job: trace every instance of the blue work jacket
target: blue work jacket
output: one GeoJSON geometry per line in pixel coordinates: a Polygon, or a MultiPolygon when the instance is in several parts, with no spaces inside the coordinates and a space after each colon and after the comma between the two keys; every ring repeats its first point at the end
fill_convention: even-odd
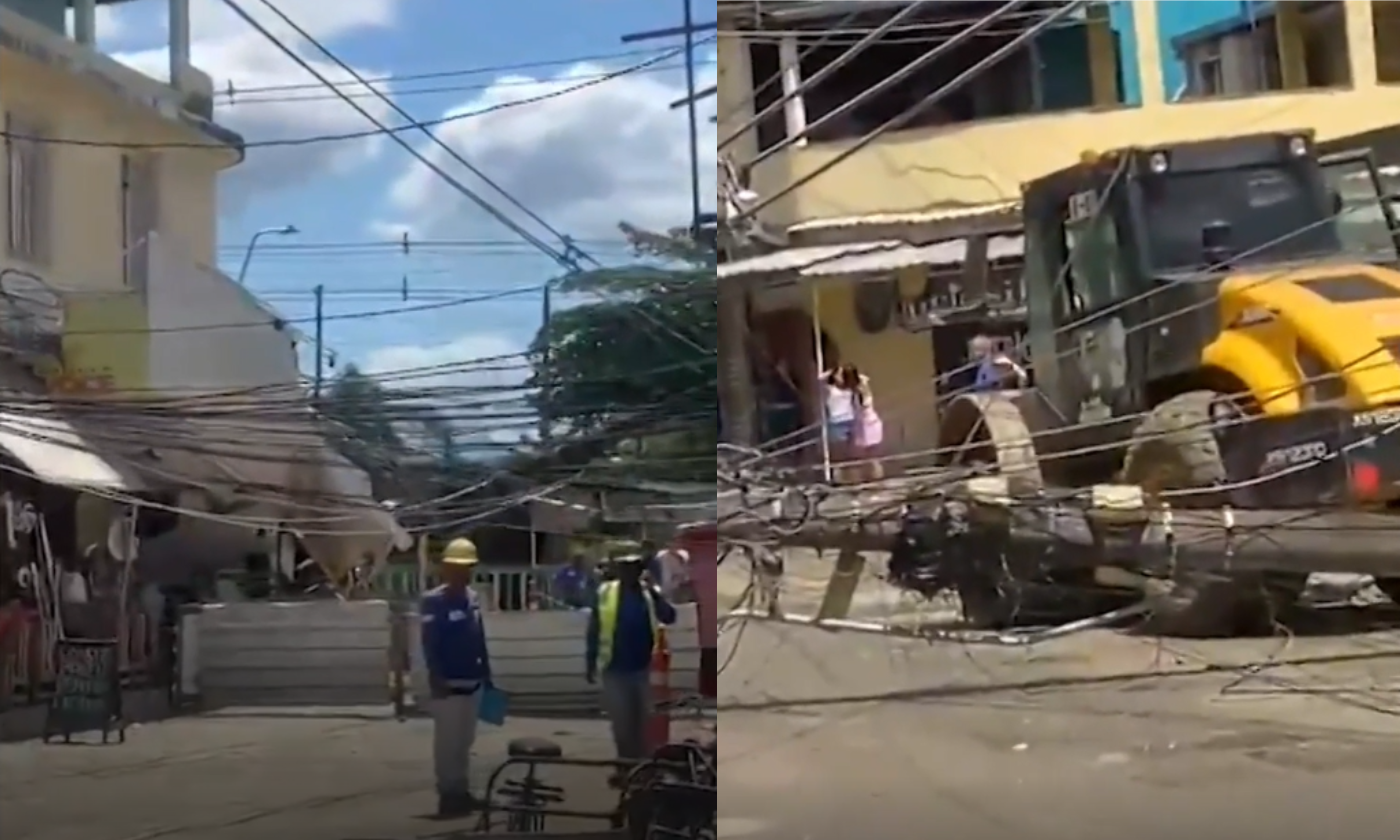
{"type": "Polygon", "coordinates": [[[429,676],[435,684],[449,689],[472,690],[484,683],[490,683],[492,678],[490,657],[482,613],[470,591],[453,591],[445,587],[439,587],[424,595],[421,606],[422,626],[422,646],[429,676]]]}

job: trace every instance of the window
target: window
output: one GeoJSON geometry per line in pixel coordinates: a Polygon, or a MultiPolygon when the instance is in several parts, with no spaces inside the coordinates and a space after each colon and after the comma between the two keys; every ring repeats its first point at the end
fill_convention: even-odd
{"type": "Polygon", "coordinates": [[[1284,261],[1339,252],[1338,232],[1333,225],[1322,224],[1333,212],[1310,185],[1307,168],[1290,164],[1174,173],[1140,182],[1144,216],[1152,221],[1145,234],[1151,264],[1159,271],[1194,271],[1220,263],[1222,249],[1234,265],[1284,261]]]}
{"type": "Polygon", "coordinates": [[[1191,70],[1190,92],[1197,96],[1217,96],[1225,93],[1225,88],[1222,59],[1217,45],[1211,45],[1215,48],[1203,48],[1193,62],[1191,70]]]}
{"type": "MultiPolygon", "coordinates": [[[[800,57],[800,77],[807,81],[831,67],[831,73],[804,91],[803,100],[812,142],[838,141],[859,137],[882,125],[898,121],[901,128],[925,128],[1089,107],[1095,103],[1095,70],[1101,63],[1091,59],[1091,41],[1106,35],[1109,49],[1116,50],[1116,39],[1106,21],[1060,17],[1057,23],[1018,43],[1012,43],[1049,14],[1062,15],[1061,4],[1032,4],[1035,8],[1011,16],[961,43],[949,44],[948,39],[978,17],[962,4],[926,4],[883,37],[852,54],[851,47],[889,19],[899,4],[868,3],[855,20],[848,14],[774,24],[775,29],[747,31],[755,106],[759,109],[779,97],[777,40],[786,36],[795,39],[800,57]],[[925,101],[975,66],[981,68],[955,90],[946,90],[936,102],[925,101]],[[892,75],[908,68],[908,75],[886,86],[892,75]]],[[[781,135],[781,119],[770,118],[758,127],[760,147],[770,147],[781,135]]],[[[1122,101],[1121,90],[1099,78],[1104,106],[1122,101]]]]}
{"type": "MultiPolygon", "coordinates": [[[[1372,37],[1374,51],[1377,61],[1377,81],[1383,84],[1391,84],[1400,83],[1400,4],[1389,2],[1371,2],[1371,7],[1373,32],[1372,37]]],[[[1364,82],[1370,80],[1358,80],[1364,82]]]]}
{"type": "Polygon", "coordinates": [[[1066,290],[1069,295],[1070,312],[1078,313],[1091,312],[1109,305],[1126,297],[1118,264],[1119,250],[1114,222],[1108,211],[1099,212],[1099,197],[1095,191],[1077,193],[1067,203],[1064,215],[1064,251],[1068,265],[1066,290]]]}
{"type": "Polygon", "coordinates": [[[1272,91],[1343,87],[1351,83],[1345,7],[1343,2],[1297,2],[1265,4],[1244,4],[1239,14],[1177,37],[1173,42],[1185,73],[1183,94],[1191,97],[1244,96],[1272,91]]]}
{"type": "Polygon", "coordinates": [[[51,184],[47,145],[40,140],[45,134],[39,126],[7,113],[4,120],[6,134],[7,216],[7,251],[12,258],[32,264],[46,264],[50,255],[50,216],[51,184]]]}
{"type": "Polygon", "coordinates": [[[1325,159],[1322,165],[1325,180],[1337,214],[1337,227],[1342,249],[1349,254],[1365,255],[1365,259],[1388,261],[1400,260],[1386,207],[1389,191],[1382,175],[1378,181],[1367,158],[1354,158],[1331,162],[1325,159]]]}

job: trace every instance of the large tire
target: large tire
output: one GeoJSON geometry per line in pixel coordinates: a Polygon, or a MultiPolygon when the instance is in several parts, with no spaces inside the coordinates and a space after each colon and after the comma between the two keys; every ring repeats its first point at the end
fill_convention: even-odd
{"type": "MultiPolygon", "coordinates": [[[[1123,475],[1127,482],[1142,485],[1150,495],[1171,490],[1189,490],[1211,488],[1228,482],[1228,472],[1212,428],[1216,419],[1216,406],[1222,402],[1222,395],[1212,391],[1193,391],[1159,404],[1136,429],[1125,460],[1123,475]]],[[[1173,501],[1174,506],[1199,507],[1216,507],[1222,500],[1215,493],[1182,497],[1173,501]]]]}
{"type": "MultiPolygon", "coordinates": [[[[1226,484],[1229,476],[1213,428],[1218,418],[1218,407],[1228,403],[1228,397],[1212,391],[1196,391],[1180,395],[1157,406],[1135,432],[1125,460],[1123,480],[1143,486],[1149,496],[1176,490],[1206,490],[1226,484]]],[[[1184,572],[1172,581],[1170,591],[1154,599],[1153,610],[1143,629],[1153,634],[1199,638],[1229,636],[1255,632],[1264,620],[1281,608],[1288,592],[1295,590],[1295,581],[1267,582],[1259,575],[1228,577],[1184,572]]],[[[1226,501],[1223,493],[1209,492],[1174,498],[1174,507],[1218,507],[1226,501]]]]}
{"type": "MultiPolygon", "coordinates": [[[[1034,496],[1043,490],[1044,485],[1032,434],[1016,402],[1003,392],[962,395],[948,406],[940,432],[940,450],[957,452],[956,463],[964,465],[980,464],[1007,478],[1013,495],[1034,496]]],[[[958,594],[964,623],[974,628],[1002,629],[1016,624],[1024,611],[1023,582],[1016,580],[1000,562],[980,562],[953,571],[950,576],[958,594]]]]}

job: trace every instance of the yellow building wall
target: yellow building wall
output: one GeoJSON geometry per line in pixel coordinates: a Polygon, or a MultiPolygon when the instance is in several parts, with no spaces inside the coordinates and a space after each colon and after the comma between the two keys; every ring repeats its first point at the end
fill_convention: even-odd
{"type": "MultiPolygon", "coordinates": [[[[915,453],[936,446],[934,377],[935,371],[931,336],[927,333],[911,333],[893,326],[878,334],[865,333],[856,322],[854,300],[855,282],[826,284],[818,290],[816,307],[807,304],[807,311],[839,349],[843,361],[857,365],[870,378],[877,406],[885,425],[884,452],[889,453],[915,453]]],[[[923,288],[924,278],[918,269],[908,269],[900,284],[906,288],[923,288]]]]}
{"type": "MultiPolygon", "coordinates": [[[[1383,30],[1392,17],[1385,4],[1346,3],[1349,60],[1354,85],[1352,90],[1294,90],[1237,98],[1165,103],[1154,2],[1133,4],[1144,104],[1140,106],[1054,113],[892,133],[840,162],[762,212],[764,220],[778,227],[817,219],[878,213],[918,212],[942,205],[1015,200],[1023,183],[1074,163],[1086,149],[1103,150],[1116,147],[1195,140],[1221,135],[1311,129],[1324,141],[1375,131],[1400,124],[1400,86],[1378,84],[1373,12],[1379,10],[1383,30]]],[[[818,171],[844,153],[849,143],[813,143],[779,152],[754,168],[753,187],[761,196],[776,196],[792,183],[818,171]]],[[[739,113],[721,122],[720,137],[730,134],[750,113],[746,51],[736,38],[721,43],[719,114],[739,113]]],[[[737,161],[753,158],[752,136],[729,147],[737,161]]],[[[1381,61],[1395,63],[1388,53],[1381,61]]]]}
{"type": "Polygon", "coordinates": [[[112,393],[135,398],[144,395],[148,382],[149,337],[145,302],[139,296],[126,293],[73,295],[65,305],[65,333],[63,339],[63,373],[69,377],[104,381],[112,393]]]}
{"type": "MultiPolygon", "coordinates": [[[[157,154],[161,236],[201,263],[216,263],[218,173],[230,162],[228,149],[138,149],[130,146],[208,142],[201,134],[107,95],[90,83],[10,52],[0,52],[0,111],[11,111],[43,124],[51,136],[109,145],[52,144],[48,150],[52,181],[51,259],[47,265],[26,265],[9,257],[0,238],[0,269],[13,268],[32,273],[65,294],[64,360],[54,362],[56,388],[77,379],[109,380],[113,387],[138,396],[146,387],[148,343],[145,299],[125,286],[121,171],[123,155],[157,154]]],[[[6,202],[0,201],[0,232],[8,225],[6,202]]],[[[4,195],[6,174],[0,166],[0,195],[4,195]]]]}
{"type": "MultiPolygon", "coordinates": [[[[1334,91],[1290,92],[1237,100],[1224,100],[1096,113],[1059,114],[895,134],[845,160],[794,192],[788,201],[775,203],[767,221],[782,225],[830,217],[878,213],[917,212],[948,203],[983,203],[1018,199],[1021,184],[1074,163],[1086,149],[1101,150],[1147,143],[1169,143],[1233,134],[1312,129],[1323,141],[1381,129],[1400,123],[1400,88],[1378,88],[1347,93],[1334,91]]],[[[775,195],[784,185],[817,170],[841,153],[844,145],[824,142],[777,155],[755,169],[755,187],[760,195],[775,195]]]]}
{"type": "MultiPolygon", "coordinates": [[[[154,154],[160,156],[161,235],[174,238],[195,260],[214,262],[217,224],[216,184],[219,171],[227,163],[226,151],[164,149],[147,151],[98,146],[52,144],[49,151],[54,183],[52,265],[31,267],[53,285],[89,291],[122,291],[121,160],[123,154],[154,154]]],[[[0,108],[44,121],[53,136],[114,145],[191,144],[202,140],[198,133],[101,94],[92,84],[9,52],[0,52],[0,108]]],[[[4,203],[0,201],[0,223],[6,223],[4,203]]],[[[0,248],[0,261],[9,259],[0,248]]]]}

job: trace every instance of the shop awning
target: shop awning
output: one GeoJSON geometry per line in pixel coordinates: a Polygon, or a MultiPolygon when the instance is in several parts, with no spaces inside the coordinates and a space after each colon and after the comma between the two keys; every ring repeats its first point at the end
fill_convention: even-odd
{"type": "Polygon", "coordinates": [[[854,255],[898,249],[903,243],[891,240],[826,246],[792,248],[721,264],[717,268],[717,277],[721,279],[762,274],[779,274],[787,272],[796,272],[826,261],[854,255]]]}
{"type": "MultiPolygon", "coordinates": [[[[803,269],[798,273],[807,277],[883,273],[907,267],[926,265],[933,267],[957,266],[965,262],[968,252],[968,240],[960,238],[926,245],[904,245],[893,249],[838,257],[803,269]]],[[[1024,237],[1019,235],[989,237],[987,258],[993,260],[1024,256],[1024,237]]]]}
{"type": "Polygon", "coordinates": [[[47,484],[78,489],[87,488],[106,490],[133,491],[142,489],[143,483],[129,463],[114,453],[104,455],[108,442],[96,436],[85,436],[68,420],[51,411],[35,410],[23,412],[0,411],[0,447],[36,479],[47,484]]]}

